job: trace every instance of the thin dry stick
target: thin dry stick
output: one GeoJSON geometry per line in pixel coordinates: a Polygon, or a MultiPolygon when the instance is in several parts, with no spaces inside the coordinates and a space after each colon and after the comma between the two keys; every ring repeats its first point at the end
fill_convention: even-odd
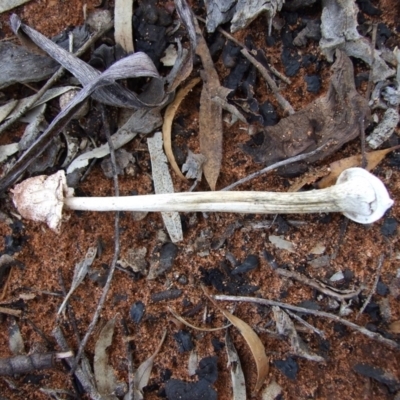
{"type": "Polygon", "coordinates": [[[269,74],[269,73],[265,67],[245,49],[242,49],[241,52],[260,72],[273,92],[279,104],[283,109],[283,111],[289,114],[294,114],[295,112],[293,108],[287,100],[281,95],[278,87],[275,82],[269,74]]]}
{"type": "MultiPolygon", "coordinates": [[[[112,280],[116,267],[120,252],[120,243],[119,220],[119,212],[116,212],[115,215],[114,254],[111,265],[103,291],[99,301],[94,315],[84,337],[81,342],[76,356],[73,370],[78,364],[89,338],[95,327],[99,318],[112,282],[112,280]]],[[[115,154],[115,150],[111,139],[110,128],[104,105],[100,104],[101,112],[108,144],[110,149],[110,155],[113,175],[115,196],[119,197],[119,190],[115,154]]]]}
{"type": "MultiPolygon", "coordinates": [[[[105,398],[98,392],[96,387],[92,384],[92,380],[82,368],[78,366],[74,366],[74,362],[73,358],[66,358],[65,360],[70,367],[74,367],[74,374],[81,384],[86,393],[89,395],[92,400],[101,400],[105,398]]],[[[53,331],[53,335],[59,347],[64,351],[70,351],[70,349],[61,330],[61,328],[57,326],[53,331]]]]}
{"type": "Polygon", "coordinates": [[[384,263],[384,256],[385,255],[381,254],[378,260],[378,264],[374,283],[369,294],[358,313],[356,319],[360,318],[359,317],[364,311],[367,306],[370,302],[372,297],[375,292],[381,275],[381,271],[384,263]]]}
{"type": "Polygon", "coordinates": [[[322,150],[327,146],[331,144],[331,140],[314,150],[308,153],[302,154],[280,161],[251,174],[229,185],[220,191],[228,191],[240,185],[260,176],[264,174],[280,167],[304,160],[316,154],[322,150]]]}
{"type": "Polygon", "coordinates": [[[215,300],[226,301],[231,301],[240,302],[238,301],[248,302],[270,306],[276,306],[298,312],[317,316],[329,319],[342,324],[354,330],[359,332],[373,340],[374,340],[387,346],[394,349],[400,350],[400,344],[392,340],[386,338],[381,335],[344,319],[336,315],[321,311],[309,309],[267,299],[263,299],[251,297],[241,296],[217,295],[212,296],[215,300]]]}
{"type": "MultiPolygon", "coordinates": [[[[249,51],[249,49],[242,43],[236,39],[236,38],[220,27],[217,27],[218,32],[219,32],[228,39],[234,43],[238,46],[249,51]]],[[[268,66],[273,74],[283,81],[288,84],[292,84],[291,83],[290,79],[281,73],[277,70],[270,63],[268,66]]],[[[206,24],[206,20],[198,16],[196,18],[200,21],[206,24]]]]}
{"type": "MultiPolygon", "coordinates": [[[[0,126],[0,134],[2,133],[12,125],[18,120],[38,101],[39,101],[46,91],[54,85],[63,75],[65,71],[64,67],[60,67],[46,83],[25,106],[21,108],[19,112],[0,126]]],[[[113,27],[113,22],[111,22],[103,29],[97,32],[82,45],[77,51],[74,55],[78,57],[85,53],[95,42],[109,30],[113,27]]]]}
{"type": "Polygon", "coordinates": [[[372,67],[374,63],[375,55],[375,50],[377,35],[377,25],[378,24],[374,23],[373,26],[371,42],[371,52],[372,58],[371,67],[370,71],[369,76],[366,93],[365,96],[369,102],[371,94],[373,81],[372,79],[373,73],[372,67]]]}
{"type": "Polygon", "coordinates": [[[280,275],[289,278],[294,279],[316,289],[318,291],[328,296],[330,296],[340,300],[350,299],[359,295],[362,290],[362,288],[352,292],[343,294],[326,287],[324,287],[319,283],[314,280],[307,277],[297,272],[284,269],[278,268],[273,271],[280,275]]]}
{"type": "Polygon", "coordinates": [[[323,338],[325,338],[326,337],[324,331],[320,330],[312,325],[296,314],[287,309],[286,310],[286,311],[291,317],[295,319],[303,325],[323,338]]]}

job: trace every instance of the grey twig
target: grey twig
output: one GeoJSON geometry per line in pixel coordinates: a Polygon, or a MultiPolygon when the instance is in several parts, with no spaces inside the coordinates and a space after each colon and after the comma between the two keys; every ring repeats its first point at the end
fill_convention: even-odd
{"type": "MultiPolygon", "coordinates": [[[[64,67],[60,67],[46,83],[25,106],[20,109],[20,111],[1,125],[0,126],[0,134],[2,133],[11,126],[17,121],[38,101],[39,101],[46,91],[54,85],[63,75],[65,71],[64,67]]],[[[109,30],[113,27],[113,22],[108,24],[105,28],[97,32],[90,38],[78,49],[74,55],[78,57],[82,55],[102,36],[109,30]]]]}
{"type": "Polygon", "coordinates": [[[323,338],[325,338],[326,337],[324,332],[315,327],[296,314],[287,309],[286,311],[291,317],[295,319],[303,325],[310,330],[314,332],[323,338]]]}
{"type": "Polygon", "coordinates": [[[386,338],[379,334],[380,333],[373,332],[363,327],[342,318],[336,315],[322,311],[314,310],[267,299],[262,299],[253,297],[220,295],[211,296],[216,300],[225,301],[231,301],[240,302],[238,301],[248,302],[270,306],[276,306],[298,312],[317,316],[329,319],[342,324],[356,331],[357,331],[371,339],[376,341],[396,350],[400,350],[400,345],[395,341],[386,338]]]}
{"type": "Polygon", "coordinates": [[[356,319],[360,318],[359,317],[364,311],[367,306],[370,302],[372,297],[375,292],[381,275],[381,271],[384,263],[384,256],[385,255],[381,254],[378,260],[378,264],[374,283],[369,294],[358,313],[356,319]]]}
{"type": "MultiPolygon", "coordinates": [[[[119,219],[119,212],[115,212],[115,217],[114,251],[114,254],[105,285],[91,322],[80,344],[75,360],[75,367],[77,366],[90,336],[94,329],[100,316],[102,310],[108,293],[111,286],[112,280],[116,267],[120,252],[120,242],[119,219]]],[[[110,128],[104,105],[100,104],[105,131],[110,151],[113,175],[115,196],[119,196],[119,190],[115,154],[114,147],[111,138],[110,128]]]]}
{"type": "Polygon", "coordinates": [[[270,88],[273,92],[280,106],[282,107],[283,111],[289,114],[294,114],[295,112],[293,108],[287,100],[281,95],[278,87],[275,82],[269,74],[266,68],[254,57],[249,53],[247,49],[242,49],[241,52],[260,72],[270,88]]]}
{"type": "Polygon", "coordinates": [[[322,150],[327,146],[331,144],[331,141],[328,142],[319,147],[311,152],[298,155],[278,162],[266,167],[247,176],[220,190],[223,191],[228,191],[240,185],[258,177],[264,174],[280,167],[304,160],[316,154],[322,150]]]}
{"type": "Polygon", "coordinates": [[[273,271],[280,275],[289,278],[294,279],[307,285],[328,296],[333,297],[339,300],[343,300],[350,299],[359,295],[362,290],[360,287],[358,290],[347,293],[339,293],[327,287],[322,286],[322,284],[299,273],[294,271],[290,271],[282,268],[278,268],[273,271]]]}

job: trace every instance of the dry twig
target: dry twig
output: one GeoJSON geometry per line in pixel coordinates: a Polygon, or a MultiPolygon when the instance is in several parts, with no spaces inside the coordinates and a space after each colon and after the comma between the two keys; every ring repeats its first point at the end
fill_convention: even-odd
{"type": "Polygon", "coordinates": [[[280,268],[273,270],[280,275],[289,278],[294,279],[307,285],[328,296],[330,296],[340,300],[350,299],[359,295],[362,290],[360,287],[358,290],[347,293],[339,293],[327,287],[322,286],[322,284],[299,273],[280,268]]]}
{"type": "Polygon", "coordinates": [[[309,309],[272,300],[252,297],[240,296],[219,295],[215,295],[212,297],[216,300],[225,301],[241,301],[248,302],[270,306],[276,306],[305,314],[309,314],[329,319],[342,324],[378,342],[396,350],[400,350],[400,345],[395,341],[384,337],[378,333],[374,332],[344,319],[336,315],[322,311],[309,309]]]}

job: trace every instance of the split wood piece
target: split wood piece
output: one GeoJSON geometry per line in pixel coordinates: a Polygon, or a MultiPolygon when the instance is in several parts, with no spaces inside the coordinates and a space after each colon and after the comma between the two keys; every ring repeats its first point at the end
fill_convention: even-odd
{"type": "Polygon", "coordinates": [[[117,197],[73,197],[73,190],[66,185],[65,173],[61,170],[55,174],[48,177],[44,175],[28,179],[19,184],[12,190],[14,203],[22,217],[32,220],[46,222],[51,229],[58,231],[60,226],[63,206],[74,210],[97,211],[182,212],[221,212],[267,214],[278,214],[319,213],[340,212],[353,221],[364,224],[368,224],[379,220],[393,204],[385,186],[380,179],[363,169],[359,168],[351,168],[342,172],[337,181],[336,185],[329,188],[296,193],[256,192],[249,191],[237,192],[199,192],[117,197]]]}
{"type": "Polygon", "coordinates": [[[39,353],[28,355],[19,355],[7,358],[0,358],[0,376],[12,376],[18,374],[24,374],[37,371],[37,370],[50,369],[56,367],[56,360],[70,357],[74,354],[70,351],[68,351],[61,353],[39,353]]]}

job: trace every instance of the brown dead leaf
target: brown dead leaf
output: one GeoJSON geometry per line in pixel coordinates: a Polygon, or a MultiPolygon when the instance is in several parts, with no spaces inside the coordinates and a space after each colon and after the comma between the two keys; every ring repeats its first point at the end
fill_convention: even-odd
{"type": "Polygon", "coordinates": [[[296,192],[303,188],[304,186],[313,184],[315,182],[322,177],[324,177],[330,172],[327,172],[326,167],[323,168],[311,171],[308,172],[301,176],[297,179],[295,181],[290,187],[287,192],[296,192]]]}
{"type": "Polygon", "coordinates": [[[299,111],[294,114],[282,119],[278,124],[264,129],[263,136],[263,143],[259,146],[254,147],[250,141],[242,146],[243,150],[252,156],[256,162],[266,163],[268,165],[300,154],[309,152],[321,146],[325,146],[321,151],[306,159],[309,163],[326,157],[338,150],[342,145],[358,136],[360,131],[360,121],[368,116],[370,111],[367,100],[356,91],[354,80],[354,70],[350,58],[343,52],[337,49],[335,62],[331,68],[333,72],[327,94],[315,100],[299,111]]]}
{"type": "Polygon", "coordinates": [[[263,344],[258,336],[250,326],[244,321],[225,310],[220,307],[210,296],[206,291],[206,290],[203,286],[202,288],[205,294],[209,299],[240,332],[243,337],[248,345],[251,351],[256,363],[257,369],[257,380],[255,388],[253,393],[257,393],[260,389],[264,382],[269,372],[269,360],[265,353],[265,348],[263,344]]]}
{"type": "MultiPolygon", "coordinates": [[[[338,177],[344,170],[349,168],[361,166],[362,160],[362,154],[357,155],[342,159],[337,161],[330,164],[331,173],[319,181],[317,187],[320,188],[326,188],[331,186],[335,184],[338,177]]],[[[366,157],[367,163],[366,170],[370,171],[374,169],[385,157],[389,153],[399,148],[399,145],[387,149],[370,152],[366,153],[366,157]]]]}
{"type": "Polygon", "coordinates": [[[177,175],[183,180],[187,181],[187,179],[181,172],[179,167],[176,162],[172,149],[171,140],[171,129],[173,120],[176,113],[181,103],[186,96],[200,80],[200,78],[193,78],[186,86],[179,90],[173,102],[169,104],[165,112],[164,118],[164,122],[162,128],[163,140],[165,153],[171,166],[177,175]]]}
{"type": "Polygon", "coordinates": [[[389,325],[389,331],[396,334],[400,334],[400,320],[394,322],[389,325]]]}
{"type": "Polygon", "coordinates": [[[223,139],[222,120],[222,106],[217,102],[213,101],[213,97],[223,97],[223,89],[220,84],[217,72],[216,71],[208,47],[196,20],[195,22],[197,41],[196,54],[200,57],[204,69],[201,73],[203,84],[200,101],[199,124],[199,131],[200,151],[206,158],[203,168],[205,177],[212,190],[216,190],[216,183],[220,172],[222,156],[222,143],[223,139]]]}

